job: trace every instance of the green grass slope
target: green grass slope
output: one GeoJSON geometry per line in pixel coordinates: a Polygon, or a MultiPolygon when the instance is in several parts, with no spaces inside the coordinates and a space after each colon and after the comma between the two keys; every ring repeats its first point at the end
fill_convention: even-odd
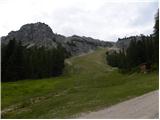
{"type": "Polygon", "coordinates": [[[99,48],[95,51],[88,54],[70,58],[66,60],[66,67],[63,75],[60,77],[43,79],[39,80],[26,80],[14,82],[2,83],[2,97],[1,101],[2,111],[2,118],[70,118],[75,117],[79,115],[84,112],[97,110],[106,107],[110,106],[114,104],[143,94],[153,90],[158,89],[158,73],[154,72],[149,74],[142,74],[138,73],[130,74],[122,74],[118,72],[118,70],[107,65],[105,59],[105,55],[106,49],[99,48]]]}

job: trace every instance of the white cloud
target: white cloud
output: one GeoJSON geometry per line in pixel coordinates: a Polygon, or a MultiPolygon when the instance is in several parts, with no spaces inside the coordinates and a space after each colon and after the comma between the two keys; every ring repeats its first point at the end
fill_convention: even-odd
{"type": "Polygon", "coordinates": [[[116,41],[118,37],[122,37],[132,35],[144,34],[148,34],[152,33],[153,29],[154,21],[154,16],[157,10],[158,6],[158,0],[133,0],[129,2],[125,0],[121,0],[117,2],[117,0],[111,0],[113,1],[105,0],[0,0],[0,13],[1,17],[0,22],[0,36],[5,35],[12,30],[18,30],[23,24],[35,22],[44,22],[52,28],[54,32],[68,36],[75,34],[82,36],[87,36],[104,40],[116,41]]]}

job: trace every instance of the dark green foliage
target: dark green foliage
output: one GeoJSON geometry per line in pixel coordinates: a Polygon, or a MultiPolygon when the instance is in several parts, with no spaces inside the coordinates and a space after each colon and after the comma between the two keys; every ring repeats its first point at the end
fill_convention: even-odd
{"type": "Polygon", "coordinates": [[[24,72],[24,68],[25,70],[24,66],[25,62],[24,64],[24,53],[23,55],[24,50],[22,49],[24,49],[21,44],[21,42],[17,43],[16,43],[15,39],[14,39],[10,41],[6,47],[5,45],[2,49],[2,82],[4,77],[5,79],[10,80],[14,80],[21,79],[25,76],[23,74],[24,72]]]}
{"type": "Polygon", "coordinates": [[[146,55],[147,57],[147,53],[145,51],[149,49],[147,46],[146,42],[149,37],[141,36],[142,40],[136,41],[136,37],[135,40],[132,40],[127,50],[127,52],[126,56],[129,63],[129,66],[127,67],[135,67],[141,64],[142,63],[147,62],[146,55]]]}
{"type": "Polygon", "coordinates": [[[154,31],[153,35],[149,36],[140,35],[141,39],[142,40],[136,40],[136,37],[132,37],[132,39],[129,46],[126,50],[121,50],[118,52],[107,53],[107,58],[108,64],[114,67],[117,67],[123,70],[125,70],[129,71],[134,69],[134,71],[138,69],[136,68],[143,63],[146,63],[153,66],[154,69],[158,69],[159,61],[159,10],[155,18],[155,22],[154,31]]]}
{"type": "Polygon", "coordinates": [[[65,50],[60,44],[57,46],[57,50],[55,50],[52,52],[56,54],[52,55],[54,54],[50,55],[52,56],[52,60],[53,60],[55,61],[51,61],[53,62],[51,63],[53,67],[52,69],[52,73],[50,73],[54,76],[61,74],[62,74],[62,70],[60,69],[64,68],[64,64],[65,54],[65,50]]]}
{"type": "Polygon", "coordinates": [[[57,76],[61,74],[62,74],[64,66],[64,60],[67,56],[68,57],[64,48],[60,45],[57,46],[57,49],[47,49],[43,47],[38,48],[36,47],[31,48],[27,48],[21,45],[21,42],[17,43],[15,39],[9,41],[8,45],[2,47],[2,81],[13,81],[25,79],[40,78],[48,77],[53,76],[57,76]]]}
{"type": "Polygon", "coordinates": [[[115,50],[112,54],[106,53],[107,55],[107,60],[108,64],[114,67],[117,67],[118,65],[118,58],[119,56],[117,52],[115,50]]]}
{"type": "Polygon", "coordinates": [[[153,37],[149,36],[141,36],[141,40],[136,40],[136,38],[132,40],[131,41],[129,47],[125,50],[123,49],[118,52],[113,52],[109,54],[108,52],[107,57],[108,64],[114,67],[117,67],[121,69],[127,69],[128,71],[133,69],[140,65],[140,64],[144,63],[153,64],[151,65],[157,64],[156,61],[157,61],[156,59],[158,58],[155,52],[155,42],[154,44],[155,39],[153,37]]]}
{"type": "Polygon", "coordinates": [[[159,61],[159,9],[158,11],[155,18],[154,32],[154,46],[155,50],[154,48],[155,55],[154,58],[155,56],[155,61],[158,67],[159,61]]]}

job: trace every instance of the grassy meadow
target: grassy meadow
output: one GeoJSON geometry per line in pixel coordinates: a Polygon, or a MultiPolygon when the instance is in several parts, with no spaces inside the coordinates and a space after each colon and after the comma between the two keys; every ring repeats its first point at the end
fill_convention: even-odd
{"type": "Polygon", "coordinates": [[[85,112],[93,111],[104,108],[125,100],[130,99],[134,97],[139,96],[150,91],[158,89],[158,72],[154,72],[147,74],[136,73],[128,74],[122,74],[115,68],[108,66],[105,59],[105,55],[106,49],[100,48],[95,51],[90,53],[79,56],[73,57],[66,60],[66,66],[63,75],[59,77],[49,78],[37,80],[27,80],[12,82],[1,83],[1,91],[2,95],[1,100],[2,118],[74,118],[85,112]]]}

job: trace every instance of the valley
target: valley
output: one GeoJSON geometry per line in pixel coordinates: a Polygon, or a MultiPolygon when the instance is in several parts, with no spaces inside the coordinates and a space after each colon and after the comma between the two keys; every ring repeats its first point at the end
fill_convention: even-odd
{"type": "Polygon", "coordinates": [[[98,48],[94,51],[80,56],[76,56],[66,59],[64,72],[62,76],[57,77],[34,80],[24,80],[13,82],[8,82],[2,83],[2,97],[1,101],[2,111],[2,118],[74,118],[79,116],[85,112],[94,111],[108,107],[120,102],[139,96],[151,91],[158,89],[158,72],[154,71],[148,74],[137,73],[125,74],[120,73],[117,68],[114,68],[108,65],[106,61],[106,54],[107,48],[98,48]]]}

